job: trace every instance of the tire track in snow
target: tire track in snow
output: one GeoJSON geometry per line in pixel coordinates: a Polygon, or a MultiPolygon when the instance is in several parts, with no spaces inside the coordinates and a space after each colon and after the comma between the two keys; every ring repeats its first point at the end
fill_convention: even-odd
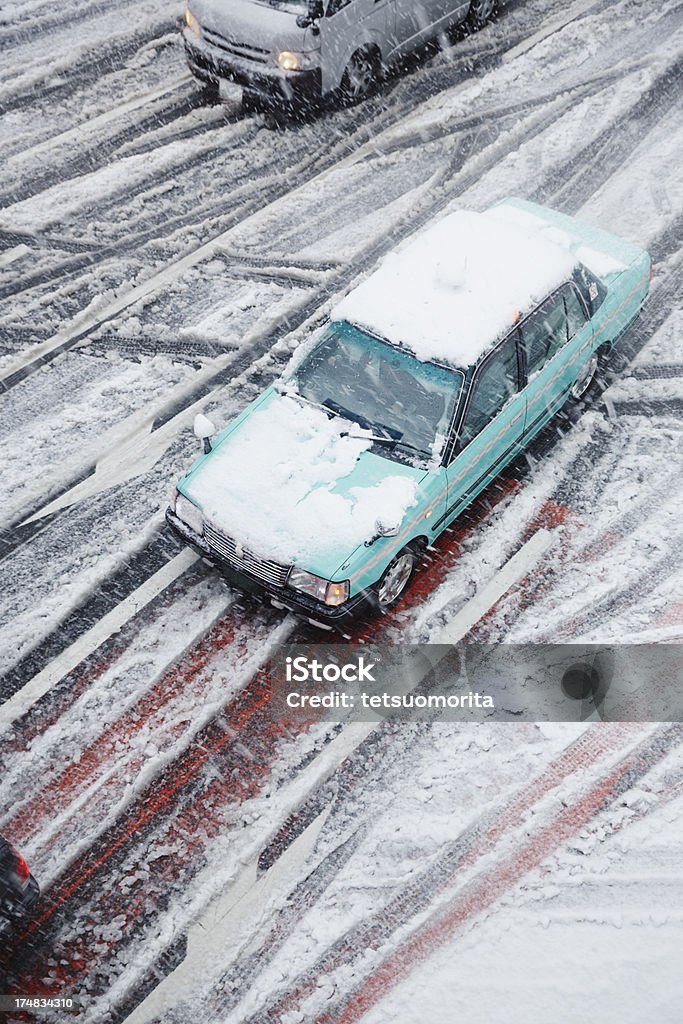
{"type": "MultiPolygon", "coordinates": [[[[151,91],[145,96],[125,101],[95,118],[48,138],[32,149],[13,155],[13,163],[39,160],[37,174],[23,172],[17,185],[0,194],[0,209],[25,201],[55,186],[58,182],[73,179],[80,172],[89,174],[107,165],[110,156],[122,145],[153,129],[165,126],[201,107],[203,103],[200,94],[188,92],[186,76],[182,76],[176,84],[151,91]],[[154,111],[131,123],[122,125],[105,139],[99,138],[88,141],[88,133],[99,123],[125,117],[128,113],[147,106],[154,106],[154,111]],[[64,146],[68,143],[75,145],[56,170],[53,164],[44,169],[45,152],[54,147],[64,146]]],[[[52,238],[43,233],[34,235],[27,234],[24,240],[36,248],[50,245],[79,253],[85,248],[100,261],[104,259],[100,243],[52,238]]],[[[191,137],[213,129],[215,125],[200,124],[193,130],[179,130],[178,135],[163,138],[165,146],[179,138],[191,137]]],[[[69,271],[55,268],[55,279],[69,271]]],[[[15,293],[5,289],[0,297],[15,293]]]]}
{"type": "MultiPolygon", "coordinates": [[[[281,745],[290,737],[287,728],[271,720],[267,682],[250,684],[256,663],[268,655],[262,640],[257,651],[247,655],[242,669],[244,689],[196,733],[181,755],[168,761],[111,826],[104,822],[105,830],[73,862],[42,896],[34,918],[26,928],[16,927],[0,960],[23,991],[44,992],[46,971],[50,974],[50,991],[70,990],[87,977],[92,986],[99,968],[104,972],[98,984],[106,986],[111,965],[101,962],[115,956],[116,947],[127,944],[174,887],[187,883],[199,868],[203,846],[227,830],[225,814],[262,790],[281,745]],[[151,875],[142,893],[138,890],[134,899],[127,898],[127,874],[131,873],[131,862],[135,871],[140,863],[147,863],[151,875]],[[102,944],[95,933],[94,924],[124,917],[126,922],[117,941],[102,944]],[[183,854],[169,859],[153,853],[179,842],[183,844],[183,854]],[[44,959],[50,959],[55,949],[59,949],[59,963],[49,972],[44,959]],[[74,920],[82,922],[74,935],[74,920]]],[[[289,629],[286,625],[270,637],[270,643],[283,642],[289,629]]],[[[193,671],[190,667],[180,685],[191,682],[193,671]]]]}
{"type": "MultiPolygon", "coordinates": [[[[333,168],[340,158],[349,154],[355,159],[360,147],[365,144],[370,155],[375,155],[375,146],[371,141],[378,131],[412,113],[414,98],[411,93],[394,109],[380,107],[379,118],[373,116],[378,100],[370,101],[362,109],[363,123],[360,128],[353,126],[351,138],[344,138],[326,149],[324,157],[308,158],[296,173],[295,187],[308,186],[316,178],[333,168]]],[[[227,229],[236,226],[253,213],[290,192],[294,172],[290,170],[288,176],[288,188],[283,191],[280,173],[274,175],[272,192],[261,179],[258,183],[258,194],[251,201],[241,202],[237,198],[227,229]]],[[[93,263],[127,251],[136,251],[144,244],[158,238],[158,229],[152,227],[118,245],[105,246],[98,257],[90,253],[68,264],[68,273],[76,272],[80,268],[91,268],[93,263]]],[[[195,206],[189,213],[179,218],[164,217],[165,231],[197,226],[197,212],[195,206]]],[[[480,72],[489,71],[500,64],[506,52],[518,41],[516,35],[502,39],[504,48],[477,67],[480,72]]],[[[462,146],[465,159],[476,145],[488,144],[487,135],[493,123],[482,133],[472,129],[473,139],[462,146]]],[[[29,278],[21,286],[21,291],[52,279],[41,271],[35,279],[29,278]]],[[[98,323],[75,339],[65,347],[59,346],[58,352],[71,347],[102,324],[98,323]]],[[[554,120],[557,115],[555,111],[535,131],[540,131],[554,120]]],[[[225,200],[223,196],[215,212],[225,217],[225,200]]],[[[468,58],[463,56],[458,62],[463,70],[468,58]]],[[[472,176],[472,181],[478,180],[481,170],[472,176]]],[[[499,125],[493,139],[504,129],[499,125]]],[[[202,210],[202,217],[206,219],[207,210],[202,210]]],[[[440,207],[435,204],[431,215],[440,207]]],[[[279,162],[274,155],[274,167],[279,162]]],[[[40,368],[41,360],[33,368],[40,368]]],[[[353,115],[358,119],[359,115],[356,110],[353,115]]],[[[3,379],[3,387],[9,383],[3,379]]]]}
{"type": "Polygon", "coordinates": [[[172,19],[168,17],[147,24],[143,30],[133,30],[127,34],[121,34],[115,42],[94,41],[89,55],[81,58],[75,67],[69,70],[61,69],[56,76],[50,66],[45,70],[52,80],[48,77],[42,84],[32,83],[30,92],[23,92],[23,85],[12,93],[0,87],[0,117],[26,108],[43,99],[60,101],[83,87],[96,81],[116,63],[122,64],[146,44],[167,34],[174,26],[172,19]]]}
{"type": "Polygon", "coordinates": [[[633,748],[633,741],[641,738],[644,728],[611,726],[592,728],[505,807],[488,815],[454,842],[436,865],[430,868],[379,911],[338,938],[288,990],[277,994],[242,1024],[265,1024],[298,1012],[322,982],[343,967],[347,981],[354,968],[362,976],[370,951],[375,964],[378,952],[389,947],[378,967],[374,965],[353,991],[345,993],[333,1006],[315,1017],[316,1024],[348,1024],[359,1019],[405,975],[406,968],[426,959],[440,945],[451,940],[461,927],[479,917],[569,839],[645,776],[656,763],[682,742],[682,726],[663,727],[633,748]],[[530,828],[527,814],[545,795],[583,768],[598,764],[609,752],[622,755],[616,765],[604,767],[586,786],[580,784],[572,797],[563,796],[564,809],[530,828]],[[391,949],[393,936],[430,907],[437,893],[440,901],[423,924],[408,939],[391,949]],[[491,866],[485,866],[444,904],[441,900],[456,885],[463,870],[492,855],[496,858],[491,866]],[[525,821],[527,834],[516,838],[515,832],[525,821]],[[511,853],[505,847],[509,838],[516,844],[511,853]],[[502,841],[504,849],[496,856],[496,844],[502,841]]]}

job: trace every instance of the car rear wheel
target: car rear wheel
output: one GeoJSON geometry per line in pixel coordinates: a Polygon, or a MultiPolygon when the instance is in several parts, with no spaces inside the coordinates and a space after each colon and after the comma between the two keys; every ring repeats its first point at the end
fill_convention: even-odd
{"type": "Polygon", "coordinates": [[[415,550],[409,546],[401,550],[390,563],[377,585],[376,598],[379,611],[386,611],[393,607],[404,594],[413,575],[417,564],[417,556],[415,550]]]}
{"type": "Polygon", "coordinates": [[[467,17],[467,23],[469,28],[476,31],[482,28],[489,22],[496,12],[497,0],[472,0],[467,17]]]}
{"type": "Polygon", "coordinates": [[[375,51],[363,50],[356,52],[352,57],[344,73],[341,85],[341,96],[343,104],[347,106],[354,106],[370,95],[376,86],[381,74],[381,65],[379,57],[375,51]]]}
{"type": "Polygon", "coordinates": [[[585,395],[591,386],[595,378],[598,369],[599,361],[598,353],[596,352],[591,357],[589,361],[586,365],[581,375],[570,390],[570,395],[572,399],[579,400],[585,395]]]}

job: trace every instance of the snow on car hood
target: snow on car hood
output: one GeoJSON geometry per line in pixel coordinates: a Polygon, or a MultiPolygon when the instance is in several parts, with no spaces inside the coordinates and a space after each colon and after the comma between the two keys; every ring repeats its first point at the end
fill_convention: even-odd
{"type": "Polygon", "coordinates": [[[358,435],[360,427],[339,417],[330,418],[323,410],[302,404],[295,399],[271,390],[220,442],[180,485],[181,491],[202,508],[209,521],[257,555],[300,566],[329,578],[356,548],[375,534],[377,518],[392,526],[401,522],[407,510],[416,503],[417,488],[425,470],[392,462],[369,452],[370,439],[340,436],[345,430],[358,435]]]}

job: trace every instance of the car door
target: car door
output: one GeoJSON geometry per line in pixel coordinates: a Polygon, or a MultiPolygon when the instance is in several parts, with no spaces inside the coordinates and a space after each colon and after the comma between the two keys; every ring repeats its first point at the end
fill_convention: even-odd
{"type": "Polygon", "coordinates": [[[371,42],[378,44],[384,58],[387,48],[386,41],[390,34],[390,21],[393,22],[393,0],[327,0],[324,17],[320,21],[320,34],[322,77],[322,92],[326,93],[338,88],[351,58],[356,51],[371,42]]]}
{"type": "Polygon", "coordinates": [[[446,511],[433,528],[438,533],[453,520],[521,450],[526,411],[526,397],[520,387],[523,382],[519,348],[519,333],[516,328],[495,350],[483,359],[476,369],[471,381],[465,406],[451,441],[451,448],[446,457],[448,490],[446,511]]]}
{"type": "Polygon", "coordinates": [[[520,325],[520,329],[527,384],[527,410],[525,434],[528,440],[542,428],[566,400],[569,392],[592,354],[593,342],[593,331],[588,312],[574,283],[565,283],[520,325]]]}

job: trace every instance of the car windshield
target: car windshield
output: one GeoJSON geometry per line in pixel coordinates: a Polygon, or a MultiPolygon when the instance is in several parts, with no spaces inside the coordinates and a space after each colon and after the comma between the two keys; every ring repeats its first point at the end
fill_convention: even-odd
{"type": "Polygon", "coordinates": [[[386,456],[396,458],[409,451],[431,456],[440,454],[464,379],[460,372],[424,362],[381,341],[346,323],[332,323],[318,344],[295,369],[290,380],[303,398],[355,422],[364,429],[372,431],[386,456]]]}

